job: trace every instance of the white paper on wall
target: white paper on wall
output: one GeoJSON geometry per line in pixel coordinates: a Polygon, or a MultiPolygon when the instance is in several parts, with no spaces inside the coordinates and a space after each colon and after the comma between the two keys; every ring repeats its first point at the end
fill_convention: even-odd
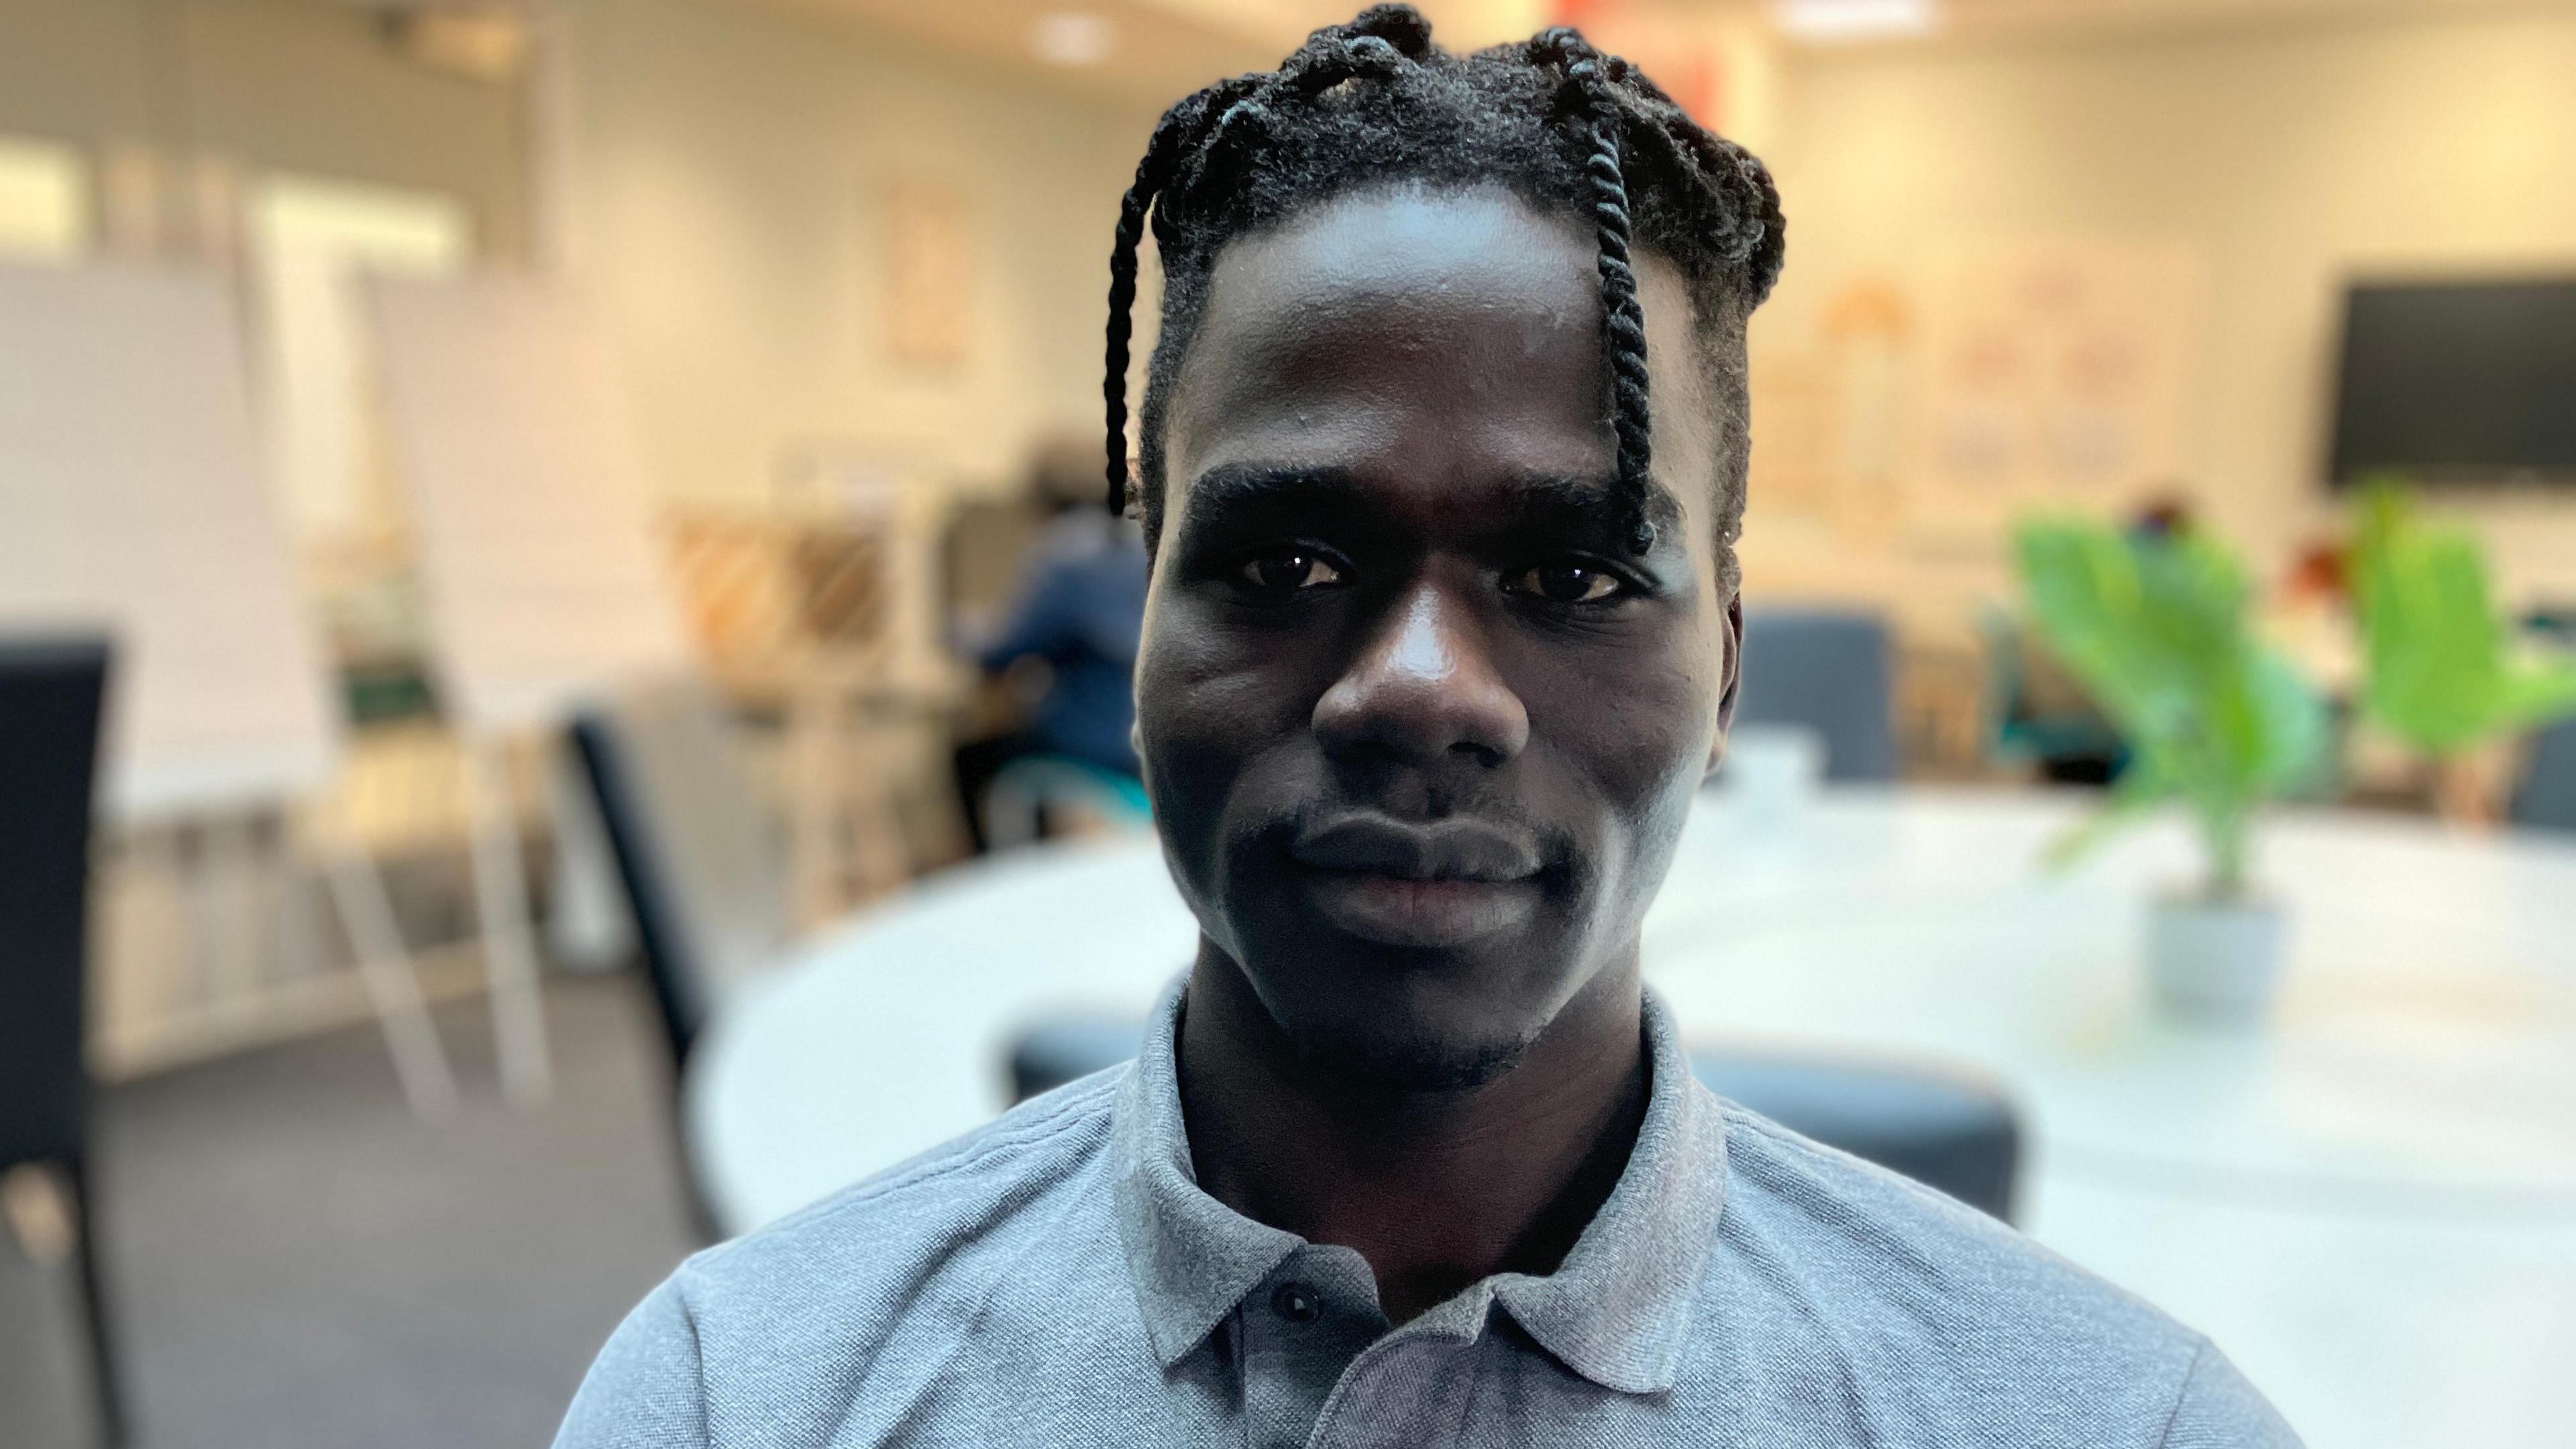
{"type": "Polygon", "coordinates": [[[396,465],[410,507],[414,544],[427,590],[441,697],[470,731],[492,732],[558,724],[585,696],[628,679],[684,667],[688,659],[675,607],[653,542],[629,413],[608,358],[572,304],[546,283],[532,278],[488,275],[452,280],[374,278],[366,284],[396,465]]]}
{"type": "Polygon", "coordinates": [[[1906,489],[1913,526],[1921,532],[1981,539],[2000,537],[2015,517],[2035,508],[2066,507],[2102,513],[2181,485],[2184,422],[2199,296],[2199,267],[2183,246],[2094,240],[2026,240],[1946,249],[1937,259],[1926,309],[1923,406],[1906,489]]]}
{"type": "Polygon", "coordinates": [[[128,819],[272,801],[318,788],[333,767],[338,729],[319,650],[299,606],[294,566],[262,478],[237,314],[221,280],[210,274],[126,267],[0,267],[0,629],[101,626],[115,638],[105,792],[110,808],[128,819]]]}

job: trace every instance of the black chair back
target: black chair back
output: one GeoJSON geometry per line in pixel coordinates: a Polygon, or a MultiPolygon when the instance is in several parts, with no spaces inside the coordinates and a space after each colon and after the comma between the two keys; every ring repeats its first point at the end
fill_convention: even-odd
{"type": "Polygon", "coordinates": [[[1141,1049],[1144,1031],[1141,1021],[1113,1016],[1070,1015],[1038,1022],[1021,1033],[1011,1044],[1007,1064],[1015,1104],[1136,1057],[1141,1049]]]}
{"type": "Polygon", "coordinates": [[[85,1066],[87,946],[92,825],[109,648],[101,637],[0,640],[0,1168],[39,1162],[60,1171],[74,1225],[76,1259],[102,1437],[111,1447],[127,1443],[128,1428],[88,1150],[90,1085],[85,1066]]]}
{"type": "Polygon", "coordinates": [[[778,823],[766,813],[740,764],[721,704],[704,685],[691,679],[630,692],[611,704],[584,710],[573,723],[572,738],[598,800],[600,814],[630,906],[676,1075],[729,982],[770,962],[793,936],[789,880],[778,823]]]}
{"type": "MultiPolygon", "coordinates": [[[[1805,1136],[1889,1169],[2009,1222],[2022,1152],[2018,1115],[2001,1090],[1963,1075],[1875,1065],[1720,1053],[1693,1053],[1691,1072],[1718,1095],[1805,1136]]],[[[1069,1014],[1034,1024],[1013,1040],[1006,1063],[1016,1100],[1022,1101],[1134,1057],[1142,1045],[1143,1025],[1133,1019],[1069,1014]]]]}
{"type": "Polygon", "coordinates": [[[1810,1139],[1874,1163],[2006,1221],[2011,1220],[2021,1154],[2019,1116],[2000,1089],[1960,1074],[1870,1064],[1724,1053],[1694,1053],[1692,1073],[1718,1095],[1810,1139]]]}
{"type": "Polygon", "coordinates": [[[1735,720],[1738,725],[1786,724],[1808,727],[1824,737],[1826,779],[1834,781],[1890,781],[1897,776],[1889,634],[1885,623],[1874,615],[1835,611],[1747,610],[1744,623],[1743,664],[1735,720]]]}
{"type": "Polygon", "coordinates": [[[2525,775],[2512,801],[2511,815],[2516,824],[2576,833],[2576,718],[2569,718],[2542,729],[2533,738],[2525,775]]]}
{"type": "Polygon", "coordinates": [[[94,794],[108,646],[98,638],[0,640],[0,842],[0,1165],[81,1157],[87,1137],[88,1082],[83,1063],[89,868],[94,794]]]}

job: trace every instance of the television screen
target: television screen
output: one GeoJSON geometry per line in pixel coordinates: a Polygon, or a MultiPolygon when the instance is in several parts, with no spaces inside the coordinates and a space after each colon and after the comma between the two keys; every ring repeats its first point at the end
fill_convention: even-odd
{"type": "Polygon", "coordinates": [[[2347,292],[2331,474],[2338,486],[2391,470],[2423,484],[2540,481],[2576,485],[2576,279],[2355,286],[2347,292]]]}

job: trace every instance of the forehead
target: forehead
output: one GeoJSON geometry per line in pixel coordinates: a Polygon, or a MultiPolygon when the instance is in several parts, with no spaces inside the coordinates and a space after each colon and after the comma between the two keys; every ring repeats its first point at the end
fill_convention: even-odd
{"type": "MultiPolygon", "coordinates": [[[[1614,456],[1602,346],[1596,244],[1589,230],[1498,189],[1389,188],[1336,198],[1232,244],[1219,257],[1169,412],[1166,485],[1176,506],[1196,476],[1231,466],[1324,462],[1347,467],[1390,486],[1438,496],[1500,476],[1607,477],[1614,456]]],[[[1712,476],[1713,420],[1694,355],[1687,291],[1671,264],[1649,253],[1639,262],[1652,380],[1657,478],[1702,480],[1712,476]]],[[[1703,487],[1673,487],[1685,514],[1704,506],[1703,487]]]]}

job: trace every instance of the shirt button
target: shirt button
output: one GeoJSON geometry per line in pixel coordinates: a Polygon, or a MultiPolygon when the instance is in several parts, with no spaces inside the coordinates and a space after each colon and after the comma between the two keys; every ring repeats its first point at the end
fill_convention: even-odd
{"type": "Polygon", "coordinates": [[[1322,1309],[1320,1299],[1315,1290],[1307,1285],[1294,1281],[1281,1284],[1275,1291],[1272,1300],[1273,1309],[1281,1317],[1293,1323],[1309,1323],[1320,1317],[1322,1309]]]}

